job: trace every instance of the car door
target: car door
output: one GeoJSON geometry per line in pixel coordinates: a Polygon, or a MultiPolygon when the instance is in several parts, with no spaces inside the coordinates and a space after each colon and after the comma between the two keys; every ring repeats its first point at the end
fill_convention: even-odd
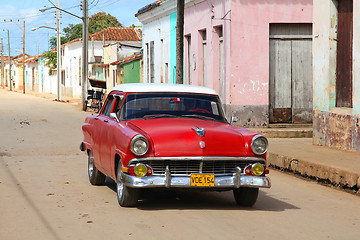
{"type": "Polygon", "coordinates": [[[98,151],[94,150],[94,159],[99,162],[99,166],[97,166],[101,172],[102,172],[107,175],[107,168],[108,163],[106,161],[106,155],[108,155],[108,148],[106,144],[108,136],[110,133],[109,124],[107,123],[111,120],[109,116],[114,104],[114,95],[110,95],[108,96],[101,114],[96,117],[97,120],[95,124],[94,123],[95,130],[97,134],[96,135],[98,139],[96,139],[98,151]]]}
{"type": "Polygon", "coordinates": [[[111,175],[115,154],[115,139],[119,130],[118,127],[118,123],[116,119],[110,118],[110,113],[116,113],[117,117],[119,117],[120,108],[122,103],[122,99],[123,99],[122,95],[110,95],[108,101],[111,106],[107,107],[106,105],[100,120],[103,129],[100,134],[101,141],[100,146],[101,156],[101,164],[106,175],[111,175]]]}

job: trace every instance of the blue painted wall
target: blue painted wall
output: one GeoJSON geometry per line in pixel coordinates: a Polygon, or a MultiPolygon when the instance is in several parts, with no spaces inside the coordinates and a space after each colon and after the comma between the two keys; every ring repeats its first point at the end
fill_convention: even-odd
{"type": "Polygon", "coordinates": [[[170,82],[172,83],[176,83],[176,31],[177,13],[175,12],[170,14],[170,82]]]}

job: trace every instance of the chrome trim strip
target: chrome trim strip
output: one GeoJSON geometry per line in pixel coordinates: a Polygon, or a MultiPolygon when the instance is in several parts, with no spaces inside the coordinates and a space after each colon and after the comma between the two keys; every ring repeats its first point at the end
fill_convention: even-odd
{"type": "Polygon", "coordinates": [[[243,170],[239,167],[236,167],[235,179],[235,183],[234,184],[236,188],[239,188],[240,186],[240,180],[239,182],[241,175],[241,171],[243,170]]]}
{"type": "Polygon", "coordinates": [[[157,157],[139,158],[135,158],[130,160],[127,165],[129,167],[133,162],[140,161],[160,161],[171,160],[175,161],[178,160],[185,160],[183,161],[189,160],[208,161],[229,161],[227,160],[234,161],[259,161],[263,162],[267,161],[263,158],[257,157],[231,157],[211,156],[195,156],[193,157],[157,157]]]}
{"type": "Polygon", "coordinates": [[[171,176],[169,168],[169,166],[166,166],[165,173],[165,186],[166,188],[170,188],[171,182],[171,176]]]}
{"type": "MultiPolygon", "coordinates": [[[[126,186],[134,188],[159,188],[163,187],[172,188],[199,188],[191,186],[190,181],[190,176],[184,177],[156,176],[152,176],[141,178],[136,177],[121,173],[121,179],[126,186]]],[[[235,174],[231,176],[215,176],[215,186],[210,188],[237,188],[242,187],[265,188],[271,188],[271,181],[269,177],[261,177],[242,175],[235,174]]]]}

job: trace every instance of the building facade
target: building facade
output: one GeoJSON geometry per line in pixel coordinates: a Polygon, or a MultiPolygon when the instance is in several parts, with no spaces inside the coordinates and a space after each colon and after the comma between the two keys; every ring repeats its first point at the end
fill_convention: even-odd
{"type": "Polygon", "coordinates": [[[115,43],[104,46],[104,65],[100,65],[104,67],[104,79],[106,82],[106,87],[108,92],[115,86],[123,82],[123,76],[124,72],[119,70],[115,62],[121,61],[131,56],[135,53],[140,51],[142,42],[140,41],[135,41],[129,42],[131,41],[123,42],[125,41],[120,41],[115,43]]]}
{"type": "MultiPolygon", "coordinates": [[[[89,38],[89,47],[88,51],[89,61],[89,71],[88,76],[95,79],[103,77],[106,78],[108,73],[103,73],[103,66],[101,66],[104,62],[104,50],[103,46],[109,44],[113,44],[117,42],[122,42],[126,43],[131,42],[141,42],[141,29],[137,28],[115,27],[111,27],[88,36],[89,38]]],[[[81,61],[82,51],[82,39],[80,38],[62,45],[62,59],[61,76],[62,94],[65,96],[76,97],[80,97],[82,92],[81,81],[81,67],[82,59],[81,61]]],[[[101,81],[105,79],[97,79],[101,81]]]]}
{"type": "Polygon", "coordinates": [[[314,70],[313,74],[314,102],[313,144],[318,145],[327,146],[344,150],[355,150],[360,152],[360,17],[356,14],[359,9],[360,12],[360,1],[356,0],[320,0],[314,2],[314,25],[313,54],[314,70]]]}

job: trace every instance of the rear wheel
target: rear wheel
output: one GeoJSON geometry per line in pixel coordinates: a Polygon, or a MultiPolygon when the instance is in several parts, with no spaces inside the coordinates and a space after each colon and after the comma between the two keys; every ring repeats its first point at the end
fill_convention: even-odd
{"type": "Polygon", "coordinates": [[[241,188],[233,189],[233,193],[236,203],[241,206],[247,206],[249,207],[254,205],[257,199],[259,189],[257,188],[239,187],[241,188]]]}
{"type": "Polygon", "coordinates": [[[83,109],[86,113],[87,108],[87,104],[88,102],[89,101],[85,100],[85,104],[83,105],[83,109]]]}
{"type": "Polygon", "coordinates": [[[119,205],[123,207],[132,207],[137,205],[139,194],[139,190],[134,188],[130,188],[125,185],[121,180],[121,178],[122,166],[121,161],[118,166],[117,175],[117,182],[116,180],[117,188],[117,197],[119,205]]]}
{"type": "Polygon", "coordinates": [[[89,151],[88,156],[88,172],[89,180],[92,185],[103,185],[105,181],[106,176],[97,169],[94,163],[94,160],[93,155],[91,151],[89,151]]]}

